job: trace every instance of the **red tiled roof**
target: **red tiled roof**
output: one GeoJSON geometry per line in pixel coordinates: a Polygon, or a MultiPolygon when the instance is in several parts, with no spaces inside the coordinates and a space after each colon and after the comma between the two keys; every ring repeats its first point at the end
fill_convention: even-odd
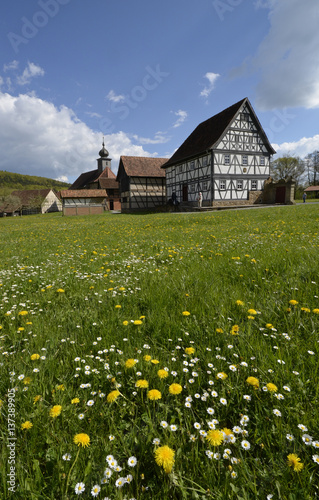
{"type": "Polygon", "coordinates": [[[103,173],[99,173],[99,170],[97,169],[80,174],[80,175],[74,182],[70,187],[69,189],[72,190],[84,188],[89,184],[106,178],[111,179],[116,179],[116,176],[109,167],[107,167],[101,172],[103,173]]]}
{"type": "Polygon", "coordinates": [[[161,168],[164,163],[167,162],[167,158],[140,157],[130,156],[120,156],[120,164],[122,163],[124,169],[127,175],[131,177],[165,177],[165,172],[161,168]]]}
{"type": "Polygon", "coordinates": [[[172,156],[163,166],[163,168],[196,156],[212,148],[220,139],[244,104],[249,106],[254,117],[259,131],[263,136],[267,145],[268,149],[271,154],[275,153],[264,132],[257,117],[254,112],[248,98],[245,98],[229,107],[205,121],[199,124],[172,156]]]}
{"type": "Polygon", "coordinates": [[[319,191],[319,186],[310,186],[308,187],[303,191],[309,192],[314,191],[319,191]]]}
{"type": "Polygon", "coordinates": [[[109,178],[101,178],[100,177],[99,182],[101,189],[119,189],[119,183],[115,180],[117,179],[109,178]]]}
{"type": "Polygon", "coordinates": [[[107,194],[105,189],[90,189],[72,190],[68,190],[70,189],[61,191],[61,197],[62,199],[67,198],[103,198],[107,197],[107,194]]]}

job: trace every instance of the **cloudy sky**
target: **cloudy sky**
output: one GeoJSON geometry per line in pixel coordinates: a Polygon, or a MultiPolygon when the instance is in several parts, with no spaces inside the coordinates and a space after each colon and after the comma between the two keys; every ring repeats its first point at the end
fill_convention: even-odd
{"type": "Polygon", "coordinates": [[[245,97],[249,98],[269,138],[279,155],[287,153],[303,156],[319,148],[319,0],[179,0],[158,2],[146,0],[15,0],[3,3],[0,24],[0,170],[72,181],[82,172],[96,168],[96,160],[103,139],[112,159],[112,168],[116,174],[120,155],[137,155],[169,157],[199,123],[245,97]]]}

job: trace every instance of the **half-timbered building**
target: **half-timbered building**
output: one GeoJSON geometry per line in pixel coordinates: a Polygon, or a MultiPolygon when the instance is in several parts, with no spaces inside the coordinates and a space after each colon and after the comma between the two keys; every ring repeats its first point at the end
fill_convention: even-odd
{"type": "Polygon", "coordinates": [[[166,195],[168,200],[176,196],[178,202],[186,202],[192,205],[196,204],[200,193],[202,193],[202,206],[247,205],[262,202],[264,183],[269,176],[271,155],[275,153],[248,99],[245,98],[200,124],[196,128],[166,163],[162,167],[166,173],[166,195]]]}
{"type": "Polygon", "coordinates": [[[149,209],[164,205],[166,201],[165,194],[165,171],[161,168],[168,158],[139,157],[127,156],[121,156],[116,180],[119,182],[121,197],[121,208],[122,212],[128,212],[149,209]]]}

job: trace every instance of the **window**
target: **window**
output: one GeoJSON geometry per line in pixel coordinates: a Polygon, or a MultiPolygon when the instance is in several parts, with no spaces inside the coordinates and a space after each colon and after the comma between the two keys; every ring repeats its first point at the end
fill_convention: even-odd
{"type": "Polygon", "coordinates": [[[193,170],[195,169],[195,161],[191,161],[190,164],[190,169],[193,170]]]}
{"type": "Polygon", "coordinates": [[[266,157],[262,156],[260,158],[260,164],[261,166],[265,166],[265,158],[266,157]]]}
{"type": "Polygon", "coordinates": [[[251,183],[251,188],[252,190],[256,190],[257,188],[257,180],[252,180],[251,183]]]}
{"type": "Polygon", "coordinates": [[[208,159],[206,155],[204,158],[203,156],[203,166],[207,166],[208,162],[208,159]]]}
{"type": "Polygon", "coordinates": [[[195,190],[195,184],[190,184],[189,189],[192,194],[195,190]]]}
{"type": "Polygon", "coordinates": [[[237,190],[242,190],[243,188],[243,180],[237,180],[237,190]]]}
{"type": "Polygon", "coordinates": [[[235,135],[234,137],[234,141],[235,143],[239,143],[240,141],[240,135],[235,135]]]}
{"type": "Polygon", "coordinates": [[[242,114],[241,112],[241,121],[245,121],[245,122],[249,121],[249,113],[247,113],[243,112],[242,114]]]}
{"type": "Polygon", "coordinates": [[[248,157],[247,155],[243,155],[242,158],[242,165],[246,165],[247,167],[248,163],[248,157]]]}
{"type": "Polygon", "coordinates": [[[229,165],[230,163],[230,156],[229,154],[225,154],[224,157],[224,163],[225,165],[229,165]]]}
{"type": "Polygon", "coordinates": [[[204,190],[205,192],[208,188],[208,181],[204,181],[202,185],[203,192],[204,190]]]}
{"type": "Polygon", "coordinates": [[[219,189],[221,190],[225,190],[226,188],[226,180],[220,180],[219,183],[219,189]]]}

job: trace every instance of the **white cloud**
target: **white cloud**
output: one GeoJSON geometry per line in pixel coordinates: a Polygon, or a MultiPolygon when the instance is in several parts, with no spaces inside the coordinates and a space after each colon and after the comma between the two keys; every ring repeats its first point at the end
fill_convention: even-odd
{"type": "Polygon", "coordinates": [[[319,149],[319,134],[315,135],[315,136],[307,138],[306,137],[302,138],[298,141],[292,142],[286,142],[279,144],[272,144],[277,153],[275,157],[279,157],[288,154],[294,156],[298,156],[304,158],[308,154],[313,152],[319,149]]]}
{"type": "Polygon", "coordinates": [[[174,112],[174,113],[178,118],[174,124],[173,125],[174,128],[176,128],[180,126],[186,119],[188,115],[186,111],[180,110],[176,111],[178,112],[174,112]]]}
{"type": "Polygon", "coordinates": [[[313,0],[269,0],[265,2],[257,2],[257,6],[270,8],[269,14],[270,30],[260,45],[255,56],[250,63],[250,68],[253,72],[260,73],[260,79],[256,89],[256,104],[259,109],[267,110],[278,108],[300,107],[313,108],[319,107],[319,34],[318,25],[319,17],[318,2],[313,0]]]}
{"type": "Polygon", "coordinates": [[[215,73],[209,72],[208,71],[205,75],[205,78],[207,78],[209,83],[205,88],[201,91],[200,96],[205,97],[207,98],[210,94],[214,88],[216,80],[220,75],[215,73]]]}
{"type": "Polygon", "coordinates": [[[171,139],[164,134],[166,133],[158,132],[157,132],[154,137],[155,138],[150,138],[140,137],[137,135],[133,135],[132,138],[141,144],[163,144],[169,141],[171,139]]]}
{"type": "MultiPolygon", "coordinates": [[[[23,94],[16,96],[0,92],[0,149],[2,153],[0,157],[0,170],[4,170],[31,175],[35,175],[53,178],[67,178],[72,182],[80,173],[97,168],[96,159],[102,143],[102,132],[93,131],[86,124],[79,120],[72,110],[64,106],[57,108],[52,103],[42,100],[35,96],[23,94]]],[[[112,159],[112,168],[116,172],[120,155],[145,156],[152,156],[140,145],[136,145],[123,131],[105,136],[105,144],[112,159]]]]}
{"type": "Polygon", "coordinates": [[[119,102],[123,102],[125,100],[125,96],[120,94],[118,95],[115,94],[114,90],[110,90],[107,96],[106,95],[106,99],[110,100],[111,102],[115,102],[115,103],[119,102]]]}
{"type": "Polygon", "coordinates": [[[30,83],[31,79],[38,76],[43,76],[44,74],[44,70],[39,66],[31,62],[28,62],[28,65],[24,70],[21,76],[18,76],[17,81],[18,85],[25,85],[29,83],[30,83]]]}
{"type": "Polygon", "coordinates": [[[18,68],[19,62],[16,60],[14,60],[7,64],[4,64],[3,69],[4,72],[6,72],[10,70],[16,70],[18,68]]]}

